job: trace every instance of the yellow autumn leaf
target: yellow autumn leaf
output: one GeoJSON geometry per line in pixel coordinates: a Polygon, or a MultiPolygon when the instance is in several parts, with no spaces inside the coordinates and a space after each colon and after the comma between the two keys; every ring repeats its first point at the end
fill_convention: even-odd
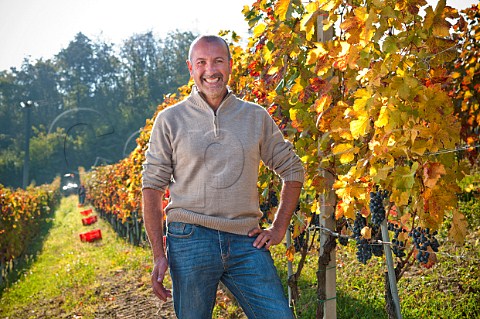
{"type": "Polygon", "coordinates": [[[292,121],[296,121],[297,119],[297,117],[298,109],[292,108],[289,110],[290,118],[292,121]]]}
{"type": "Polygon", "coordinates": [[[316,23],[317,19],[318,2],[314,1],[316,2],[311,2],[307,4],[305,8],[306,12],[306,13],[303,17],[300,24],[300,29],[301,31],[305,31],[306,35],[306,39],[309,41],[311,40],[315,32],[316,23]]]}
{"type": "Polygon", "coordinates": [[[358,139],[360,137],[365,135],[370,127],[370,121],[368,116],[359,116],[357,120],[352,120],[350,123],[350,130],[352,135],[354,139],[358,139]]]}
{"type": "Polygon", "coordinates": [[[387,105],[383,105],[381,108],[380,113],[378,118],[374,123],[376,127],[383,127],[387,125],[389,121],[388,112],[387,114],[388,107],[387,105]]]}
{"type": "Polygon", "coordinates": [[[278,73],[279,69],[277,66],[273,66],[268,70],[267,74],[269,75],[273,75],[277,73],[278,73]]]}
{"type": "Polygon", "coordinates": [[[258,37],[264,32],[266,28],[266,24],[262,23],[260,23],[254,28],[253,32],[253,36],[254,38],[258,37]]]}
{"type": "Polygon", "coordinates": [[[458,72],[453,72],[451,75],[452,78],[455,79],[462,77],[460,76],[462,75],[458,72]]]}
{"type": "Polygon", "coordinates": [[[371,93],[365,89],[358,89],[354,94],[355,99],[353,107],[354,111],[358,112],[360,111],[364,111],[368,108],[367,107],[371,101],[372,97],[371,93]]]}
{"type": "Polygon", "coordinates": [[[276,3],[275,7],[275,11],[278,15],[280,21],[285,21],[287,17],[288,10],[290,6],[291,2],[291,0],[280,0],[276,3]]]}
{"type": "Polygon", "coordinates": [[[324,48],[322,43],[316,43],[316,48],[309,50],[308,53],[307,61],[306,62],[308,65],[315,64],[318,58],[321,57],[322,57],[328,54],[328,51],[324,48]]]}
{"type": "Polygon", "coordinates": [[[323,95],[315,101],[314,106],[315,110],[317,113],[321,113],[325,111],[331,104],[332,100],[331,96],[326,94],[324,95],[323,95]]]}
{"type": "Polygon", "coordinates": [[[339,156],[339,159],[342,164],[345,164],[350,162],[354,160],[354,156],[356,149],[351,143],[345,143],[343,144],[339,144],[334,146],[332,150],[332,152],[335,156],[339,156]]]}
{"type": "Polygon", "coordinates": [[[361,234],[363,238],[368,240],[371,239],[371,228],[367,226],[366,225],[363,229],[362,227],[361,234]]]}
{"type": "Polygon", "coordinates": [[[287,248],[286,252],[286,256],[288,261],[292,262],[294,261],[295,249],[294,245],[291,245],[291,246],[287,248]]]}

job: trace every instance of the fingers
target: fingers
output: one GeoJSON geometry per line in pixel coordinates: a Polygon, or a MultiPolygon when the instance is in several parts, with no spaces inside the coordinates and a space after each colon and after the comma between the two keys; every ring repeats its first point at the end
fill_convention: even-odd
{"type": "Polygon", "coordinates": [[[154,293],[157,297],[163,301],[167,301],[167,298],[172,298],[171,291],[165,288],[163,284],[163,282],[167,268],[167,264],[163,262],[157,262],[155,265],[151,276],[152,286],[154,293]]]}
{"type": "Polygon", "coordinates": [[[155,294],[159,299],[163,301],[167,301],[167,298],[171,298],[172,297],[171,292],[170,290],[165,288],[162,283],[155,281],[153,284],[153,289],[155,294]]]}
{"type": "Polygon", "coordinates": [[[263,229],[257,228],[253,229],[248,233],[248,236],[253,237],[258,235],[262,233],[263,231],[263,229]]]}
{"type": "MultiPolygon", "coordinates": [[[[270,246],[269,243],[269,238],[267,237],[265,232],[262,232],[262,233],[258,235],[253,244],[253,246],[257,248],[261,248],[265,246],[266,245],[270,246]]],[[[266,247],[268,250],[267,246],[266,247]]]]}

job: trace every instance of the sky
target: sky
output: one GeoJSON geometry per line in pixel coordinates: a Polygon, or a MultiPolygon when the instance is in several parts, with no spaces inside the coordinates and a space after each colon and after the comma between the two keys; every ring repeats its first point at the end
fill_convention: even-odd
{"type": "MultiPolygon", "coordinates": [[[[109,43],[119,44],[133,35],[151,31],[159,38],[165,37],[168,33],[175,30],[217,34],[221,30],[233,30],[242,35],[247,35],[248,27],[241,11],[245,5],[250,6],[255,0],[0,0],[0,70],[7,70],[11,67],[19,67],[25,58],[34,61],[41,58],[50,59],[62,49],[67,47],[77,33],[81,32],[93,40],[99,39],[109,43]]],[[[479,0],[447,0],[447,4],[460,10],[475,4],[479,0]]],[[[434,7],[438,0],[427,0],[434,7]]]]}

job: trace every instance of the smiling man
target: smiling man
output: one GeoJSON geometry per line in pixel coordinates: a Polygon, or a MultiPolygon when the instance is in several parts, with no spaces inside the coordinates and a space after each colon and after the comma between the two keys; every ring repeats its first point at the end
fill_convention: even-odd
{"type": "Polygon", "coordinates": [[[187,64],[195,85],[187,99],[159,113],[153,126],[142,174],[143,215],[154,258],[154,269],[152,273],[152,285],[155,293],[162,301],[172,296],[177,317],[181,319],[208,319],[212,317],[218,283],[223,282],[235,296],[248,318],[293,318],[268,248],[282,242],[298,200],[304,176],[301,162],[264,107],[238,99],[227,86],[232,68],[232,61],[228,45],[220,36],[200,36],[191,45],[187,64]],[[259,208],[257,184],[260,160],[283,180],[279,209],[271,227],[262,230],[258,225],[262,214],[259,208]],[[169,266],[173,291],[166,289],[162,281],[169,266]],[[167,188],[171,191],[168,206],[162,212],[162,197],[167,188]],[[166,213],[167,235],[166,255],[163,244],[163,217],[166,213]]]}

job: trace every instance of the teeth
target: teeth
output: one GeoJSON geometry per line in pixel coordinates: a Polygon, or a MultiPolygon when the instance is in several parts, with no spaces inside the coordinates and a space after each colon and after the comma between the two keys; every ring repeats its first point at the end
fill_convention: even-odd
{"type": "Polygon", "coordinates": [[[216,83],[220,81],[220,78],[205,78],[205,80],[204,78],[205,82],[210,83],[216,83]]]}

